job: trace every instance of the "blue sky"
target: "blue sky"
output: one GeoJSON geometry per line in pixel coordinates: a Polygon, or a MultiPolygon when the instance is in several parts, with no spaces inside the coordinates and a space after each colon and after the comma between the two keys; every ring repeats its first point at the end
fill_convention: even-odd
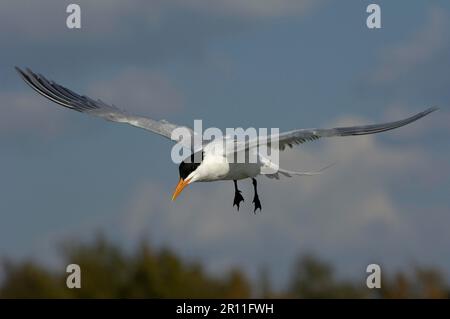
{"type": "Polygon", "coordinates": [[[220,273],[237,264],[254,276],[259,266],[268,266],[277,285],[284,284],[296,255],[313,251],[335,264],[342,275],[360,277],[370,261],[380,263],[387,272],[415,263],[436,266],[447,272],[450,266],[448,251],[450,215],[449,189],[450,77],[450,4],[446,1],[375,1],[382,7],[382,30],[368,30],[365,24],[367,1],[222,0],[215,2],[198,0],[144,1],[81,1],[82,30],[68,30],[65,26],[67,1],[42,1],[31,4],[21,0],[0,3],[0,94],[2,101],[0,123],[1,174],[0,185],[0,256],[21,257],[30,256],[54,265],[55,244],[67,238],[89,239],[99,229],[128,249],[142,238],[171,247],[187,258],[200,258],[212,272],[220,273]],[[170,142],[141,130],[102,121],[60,108],[32,92],[16,75],[13,66],[27,66],[70,88],[117,105],[135,113],[191,126],[194,119],[203,119],[204,126],[231,127],[277,127],[281,130],[394,120],[436,104],[442,109],[412,126],[378,136],[323,140],[283,154],[282,161],[287,168],[301,170],[314,169],[336,160],[340,163],[319,177],[275,181],[259,178],[263,214],[251,215],[251,183],[241,182],[247,201],[238,214],[232,208],[233,185],[229,182],[193,185],[174,203],[169,199],[178,177],[178,169],[170,160],[170,142]]]}

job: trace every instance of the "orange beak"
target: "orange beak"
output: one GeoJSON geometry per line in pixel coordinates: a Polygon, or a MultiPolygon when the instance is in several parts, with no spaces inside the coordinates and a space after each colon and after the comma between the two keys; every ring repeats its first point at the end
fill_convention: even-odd
{"type": "Polygon", "coordinates": [[[172,201],[174,201],[182,191],[189,183],[190,179],[183,180],[181,177],[177,185],[172,197],[172,201]]]}

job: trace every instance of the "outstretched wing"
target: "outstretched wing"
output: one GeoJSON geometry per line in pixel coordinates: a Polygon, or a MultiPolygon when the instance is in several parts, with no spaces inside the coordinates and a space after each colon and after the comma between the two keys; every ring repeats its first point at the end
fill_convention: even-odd
{"type": "MultiPolygon", "coordinates": [[[[37,92],[52,101],[67,108],[80,112],[100,117],[113,122],[124,123],[147,130],[165,137],[177,142],[183,142],[172,138],[172,132],[178,128],[184,128],[192,137],[194,133],[190,128],[173,124],[163,120],[155,120],[145,117],[136,116],[128,114],[124,111],[113,105],[107,104],[100,100],[94,100],[86,96],[80,95],[52,81],[47,80],[43,75],[33,73],[30,69],[22,70],[16,66],[15,68],[25,82],[37,92]]],[[[190,147],[191,144],[186,142],[186,146],[190,147]]]]}
{"type": "Polygon", "coordinates": [[[248,141],[245,146],[246,149],[269,143],[278,141],[278,146],[280,150],[284,150],[288,145],[291,149],[295,145],[318,139],[323,137],[344,136],[365,135],[378,133],[398,128],[411,123],[437,110],[437,107],[431,107],[431,108],[405,119],[397,121],[380,124],[358,126],[333,128],[329,129],[298,129],[275,135],[265,137],[261,137],[248,141]]]}

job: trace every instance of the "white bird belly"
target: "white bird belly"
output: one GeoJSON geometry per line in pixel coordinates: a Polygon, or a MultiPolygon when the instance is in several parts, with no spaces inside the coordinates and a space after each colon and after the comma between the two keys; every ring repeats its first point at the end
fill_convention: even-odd
{"type": "Polygon", "coordinates": [[[237,180],[254,177],[260,173],[261,163],[229,163],[222,157],[218,158],[208,158],[202,163],[201,168],[202,181],[232,180],[237,180]]]}
{"type": "Polygon", "coordinates": [[[222,179],[233,180],[237,180],[254,177],[260,173],[260,166],[262,165],[255,163],[230,163],[229,166],[230,168],[228,174],[222,179]]]}

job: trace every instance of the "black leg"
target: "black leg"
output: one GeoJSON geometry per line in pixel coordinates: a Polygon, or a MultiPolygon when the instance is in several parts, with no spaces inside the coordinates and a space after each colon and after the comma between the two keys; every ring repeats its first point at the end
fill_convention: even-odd
{"type": "Polygon", "coordinates": [[[259,209],[260,209],[260,212],[262,208],[261,205],[257,191],[257,182],[255,178],[252,178],[252,182],[254,189],[254,197],[253,202],[255,207],[254,208],[254,213],[256,213],[256,210],[259,209]]]}
{"type": "Polygon", "coordinates": [[[235,194],[234,198],[233,207],[236,206],[237,206],[237,210],[239,211],[240,206],[240,202],[243,202],[244,200],[243,195],[242,197],[241,192],[238,188],[237,185],[237,181],[235,180],[233,180],[235,189],[235,194]]]}

